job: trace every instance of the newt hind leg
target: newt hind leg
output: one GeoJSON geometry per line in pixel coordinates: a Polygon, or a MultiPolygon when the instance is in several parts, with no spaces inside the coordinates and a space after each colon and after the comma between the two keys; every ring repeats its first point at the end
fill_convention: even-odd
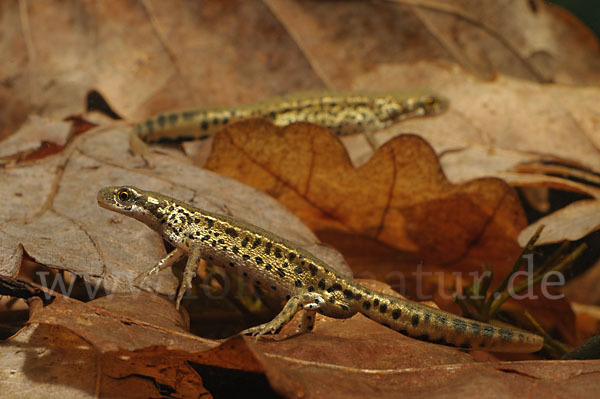
{"type": "Polygon", "coordinates": [[[290,298],[280,313],[272,320],[266,323],[246,329],[241,334],[255,336],[257,339],[264,334],[276,334],[291,320],[298,311],[304,309],[305,313],[300,324],[293,335],[298,335],[313,328],[316,311],[321,308],[325,302],[320,294],[312,292],[294,296],[290,298]]]}

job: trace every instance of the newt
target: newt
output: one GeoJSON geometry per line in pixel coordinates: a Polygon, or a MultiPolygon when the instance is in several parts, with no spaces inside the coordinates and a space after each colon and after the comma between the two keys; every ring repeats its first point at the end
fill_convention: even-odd
{"type": "Polygon", "coordinates": [[[428,306],[372,290],[337,272],[329,265],[304,249],[280,236],[239,219],[202,210],[170,197],[131,186],[102,188],[98,193],[97,200],[101,207],[140,220],[159,234],[175,248],[153,267],[139,276],[143,279],[187,256],[187,262],[176,300],[178,309],[184,293],[189,288],[200,260],[204,259],[217,266],[237,272],[249,283],[287,301],[281,312],[272,321],[246,329],[243,333],[259,337],[265,334],[277,333],[301,310],[305,310],[293,335],[313,330],[316,312],[335,318],[348,318],[359,312],[380,324],[413,338],[465,349],[512,352],[536,352],[543,346],[543,338],[530,332],[496,326],[465,318],[428,306]]]}
{"type": "Polygon", "coordinates": [[[231,107],[189,109],[162,113],[134,125],[134,131],[138,138],[145,142],[187,141],[208,138],[229,123],[248,117],[264,117],[280,127],[296,122],[304,121],[322,125],[340,136],[363,133],[374,150],[377,144],[372,134],[375,130],[381,129],[399,121],[412,117],[434,115],[444,111],[448,105],[448,100],[427,90],[418,90],[411,92],[394,91],[381,93],[339,92],[304,92],[271,98],[261,102],[231,107]]]}

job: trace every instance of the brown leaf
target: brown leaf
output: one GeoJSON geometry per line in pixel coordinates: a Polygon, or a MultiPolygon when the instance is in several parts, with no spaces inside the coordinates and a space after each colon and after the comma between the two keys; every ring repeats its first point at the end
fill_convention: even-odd
{"type": "Polygon", "coordinates": [[[250,120],[231,125],[217,135],[206,168],[237,179],[272,195],[301,217],[314,231],[351,256],[368,248],[379,253],[400,252],[412,268],[421,259],[427,264],[443,265],[460,270],[475,270],[486,262],[492,262],[500,274],[519,251],[516,237],[525,224],[524,216],[515,193],[499,179],[480,179],[455,186],[447,181],[431,148],[420,137],[408,135],[397,137],[381,147],[369,162],[357,169],[352,166],[342,144],[325,129],[309,124],[295,124],[282,129],[262,120],[250,120]]]}
{"type": "Polygon", "coordinates": [[[415,367],[375,370],[365,367],[343,367],[315,362],[306,362],[278,356],[265,356],[262,361],[268,364],[268,375],[273,386],[284,395],[291,397],[363,398],[367,397],[390,398],[462,398],[483,395],[490,398],[519,397],[525,390],[530,398],[547,398],[550,391],[557,396],[591,398],[598,394],[597,383],[598,363],[593,361],[555,361],[527,363],[507,362],[415,367]]]}
{"type": "MultiPolygon", "coordinates": [[[[450,99],[449,109],[438,117],[425,119],[416,118],[394,125],[375,135],[379,142],[383,142],[400,133],[416,132],[430,142],[438,153],[451,181],[459,182],[504,171],[519,170],[519,166],[535,161],[563,159],[600,172],[600,158],[597,153],[600,146],[597,110],[600,106],[600,89],[593,87],[574,87],[555,85],[545,85],[501,75],[488,82],[484,82],[457,68],[427,64],[416,68],[412,65],[380,65],[358,77],[352,82],[355,89],[385,90],[403,88],[398,78],[414,81],[450,99]]],[[[359,164],[371,154],[364,146],[358,143],[351,143],[345,139],[354,162],[359,164]]]]}
{"type": "MultiPolygon", "coordinates": [[[[376,3],[362,2],[299,2],[288,0],[268,0],[267,3],[307,55],[323,80],[335,87],[348,87],[356,76],[385,64],[404,64],[412,66],[423,61],[451,62],[459,65],[466,71],[481,78],[490,80],[500,73],[540,82],[549,81],[571,84],[596,84],[600,83],[598,45],[593,35],[565,12],[541,1],[516,2],[479,1],[474,3],[466,0],[452,1],[394,0],[376,3]],[[333,21],[349,21],[337,24],[333,21]]],[[[409,79],[400,77],[402,84],[411,84],[409,79]]]]}
{"type": "Polygon", "coordinates": [[[596,200],[582,200],[571,204],[549,215],[538,220],[522,231],[519,237],[519,242],[523,244],[542,224],[545,227],[540,236],[539,245],[560,242],[564,240],[576,241],[584,237],[590,233],[600,228],[600,201],[596,200]]]}
{"type": "MultiPolygon", "coordinates": [[[[358,168],[352,167],[342,143],[324,128],[309,124],[295,124],[281,129],[264,120],[256,119],[232,124],[216,135],[207,168],[237,179],[272,195],[293,211],[315,231],[320,238],[340,249],[358,275],[385,281],[415,300],[434,299],[441,307],[457,311],[451,300],[451,285],[455,283],[457,271],[464,280],[458,282],[459,286],[473,278],[466,273],[480,272],[483,264],[493,265],[496,284],[506,275],[521,250],[516,238],[526,223],[517,195],[506,183],[494,178],[484,178],[454,185],[447,181],[431,148],[420,137],[409,135],[399,136],[384,144],[367,163],[358,168]],[[439,270],[454,273],[440,280],[439,270]]],[[[563,299],[561,306],[566,313],[545,314],[534,311],[548,329],[558,328],[572,343],[574,317],[563,299]]],[[[556,301],[540,296],[537,309],[557,306],[556,301]]]]}
{"type": "MultiPolygon", "coordinates": [[[[4,203],[0,210],[0,243],[0,267],[14,270],[14,255],[20,243],[34,260],[47,266],[71,272],[85,279],[88,291],[94,292],[101,285],[109,292],[138,290],[130,284],[136,276],[154,265],[166,253],[159,235],[135,220],[101,209],[96,202],[96,192],[105,185],[134,184],[146,189],[162,192],[210,211],[231,215],[261,226],[295,242],[329,262],[342,273],[349,274],[349,269],[339,253],[318,242],[313,234],[295,217],[267,196],[233,181],[194,167],[187,162],[159,154],[150,154],[148,159],[156,167],[147,170],[143,160],[129,153],[129,130],[116,127],[100,129],[77,138],[64,152],[52,157],[6,169],[0,169],[0,178],[4,183],[0,186],[0,190],[4,203]]],[[[179,282],[169,269],[148,283],[156,292],[173,295],[179,282]]]]}
{"type": "Polygon", "coordinates": [[[57,1],[40,3],[4,3],[0,14],[5,28],[0,45],[3,54],[11,54],[0,61],[0,98],[6,106],[2,108],[0,138],[14,131],[30,114],[35,113],[57,120],[84,112],[84,98],[93,88],[107,97],[113,109],[130,118],[139,119],[173,106],[206,105],[220,103],[225,105],[254,100],[269,95],[306,88],[324,87],[292,39],[262,2],[237,1],[169,4],[160,2],[121,3],[86,3],[70,4],[57,1]],[[269,75],[268,80],[255,78],[269,75]]]}
{"type": "Polygon", "coordinates": [[[23,128],[18,130],[15,134],[3,141],[0,151],[0,164],[6,162],[2,159],[10,155],[14,157],[17,153],[21,158],[40,150],[44,146],[54,146],[59,148],[64,147],[71,132],[71,124],[67,122],[55,122],[43,119],[36,116],[31,116],[29,122],[23,125],[23,128]]]}
{"type": "MultiPolygon", "coordinates": [[[[491,79],[499,73],[537,81],[551,81],[570,84],[596,84],[600,82],[598,44],[581,23],[539,1],[499,3],[493,0],[475,2],[410,1],[382,2],[301,2],[271,0],[264,3],[239,1],[165,4],[161,2],[76,4],[53,1],[17,4],[9,2],[2,5],[3,36],[0,45],[3,54],[11,55],[0,60],[0,97],[2,101],[0,138],[15,131],[32,113],[58,120],[84,112],[84,98],[92,89],[102,93],[118,113],[137,120],[173,107],[228,105],[257,100],[269,95],[311,88],[350,89],[356,77],[383,65],[405,64],[413,70],[418,62],[455,64],[480,77],[491,79]]],[[[392,81],[405,89],[423,85],[423,80],[398,75],[392,81]]]]}
{"type": "Polygon", "coordinates": [[[531,397],[543,397],[549,385],[566,395],[570,394],[593,397],[589,389],[598,378],[594,375],[600,367],[598,361],[570,363],[566,362],[533,361],[522,364],[517,362],[476,362],[470,355],[442,346],[419,341],[403,336],[360,315],[356,315],[350,319],[338,320],[318,316],[314,331],[310,334],[283,341],[276,342],[247,340],[249,346],[263,366],[273,388],[287,397],[314,397],[349,398],[380,397],[384,398],[413,397],[440,398],[474,396],[484,393],[488,398],[520,396],[525,388],[531,397]],[[583,367],[587,370],[582,380],[578,372],[583,367]],[[460,393],[455,390],[455,386],[461,386],[460,393]]]}
{"type": "Polygon", "coordinates": [[[65,299],[59,295],[48,307],[33,306],[29,322],[59,325],[69,329],[83,338],[101,352],[108,352],[120,350],[134,351],[154,346],[162,346],[172,350],[195,352],[205,351],[218,346],[216,342],[198,337],[188,333],[187,323],[175,309],[172,302],[155,295],[142,292],[117,294],[106,296],[84,304],[78,301],[65,299]]]}
{"type": "Polygon", "coordinates": [[[598,287],[600,283],[600,261],[596,261],[593,265],[588,268],[585,272],[569,280],[568,284],[562,290],[570,301],[579,302],[579,303],[588,304],[600,305],[600,291],[598,287]]]}
{"type": "MultiPolygon", "coordinates": [[[[99,393],[104,397],[136,398],[158,396],[157,386],[148,378],[129,374],[120,379],[108,377],[104,372],[111,369],[111,363],[103,361],[101,357],[86,341],[66,329],[50,325],[31,324],[22,329],[15,335],[4,342],[0,348],[0,355],[3,360],[0,365],[0,372],[3,376],[2,387],[2,395],[13,398],[42,397],[46,398],[67,399],[97,398],[99,393]]],[[[205,392],[197,378],[194,392],[205,392]]]]}
{"type": "MultiPolygon", "coordinates": [[[[69,364],[65,357],[73,356],[87,366],[76,375],[69,372],[60,378],[63,384],[103,396],[111,396],[118,381],[125,380],[124,391],[113,396],[126,397],[139,397],[140,392],[149,397],[156,396],[159,390],[166,390],[179,397],[196,397],[200,394],[207,394],[197,373],[189,366],[188,362],[255,373],[262,371],[262,367],[240,338],[230,340],[223,344],[187,333],[184,319],[171,302],[157,296],[144,293],[110,295],[85,304],[59,296],[49,305],[42,308],[39,300],[32,303],[29,332],[23,330],[8,343],[36,346],[43,344],[48,352],[45,357],[50,357],[55,364],[47,366],[52,372],[38,373],[36,377],[40,384],[51,379],[63,369],[63,363],[72,370],[79,368],[69,364]],[[139,386],[144,380],[151,380],[152,384],[139,386]]],[[[35,371],[25,363],[23,369],[26,373],[35,371]]],[[[40,389],[37,384],[31,384],[28,391],[40,389]]],[[[56,391],[69,394],[68,387],[56,391]]],[[[10,346],[4,350],[8,354],[10,346]]]]}
{"type": "Polygon", "coordinates": [[[262,367],[246,347],[241,338],[232,339],[220,345],[217,341],[200,338],[187,332],[187,322],[175,308],[172,302],[154,295],[139,292],[106,296],[85,304],[58,296],[52,304],[42,308],[39,303],[34,304],[29,322],[53,325],[68,329],[91,345],[101,355],[100,359],[103,365],[102,373],[112,378],[121,379],[133,375],[138,375],[153,379],[157,384],[171,387],[175,392],[196,391],[203,387],[195,371],[186,364],[190,362],[224,368],[241,370],[247,372],[262,372],[262,367]]]}

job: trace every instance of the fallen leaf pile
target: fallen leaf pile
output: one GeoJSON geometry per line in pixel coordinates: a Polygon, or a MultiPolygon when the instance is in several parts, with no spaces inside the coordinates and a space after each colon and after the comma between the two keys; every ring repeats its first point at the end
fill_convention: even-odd
{"type": "MultiPolygon", "coordinates": [[[[600,45],[592,33],[566,11],[538,0],[516,2],[389,0],[368,2],[275,0],[249,1],[32,2],[11,0],[0,3],[0,190],[0,376],[0,392],[7,397],[239,397],[243,396],[320,398],[409,397],[598,397],[600,362],[596,360],[560,360],[547,348],[536,354],[519,355],[467,352],[406,337],[358,314],[346,320],[318,315],[313,332],[285,340],[268,337],[259,340],[235,334],[245,328],[271,319],[283,305],[240,284],[240,280],[203,263],[180,312],[172,302],[181,277],[182,263],[153,276],[143,292],[132,281],[172,249],[154,231],[133,219],[99,208],[95,196],[103,186],[129,184],[164,193],[206,210],[238,218],[267,229],[305,248],[346,276],[358,278],[370,288],[460,313],[451,293],[465,289],[475,274],[491,266],[496,286],[511,269],[531,235],[544,223],[535,260],[545,258],[564,240],[589,247],[568,274],[566,285],[549,287],[550,297],[540,286],[531,291],[538,299],[511,299],[501,308],[500,321],[534,330],[524,310],[556,341],[572,349],[600,330],[599,200],[600,196],[600,45]],[[374,133],[380,147],[374,151],[362,135],[338,137],[319,125],[300,123],[280,128],[259,117],[228,124],[211,139],[177,145],[151,145],[142,153],[132,146],[130,124],[170,109],[237,105],[299,90],[410,90],[424,87],[449,99],[449,108],[438,116],[410,119],[374,133]]],[[[282,332],[295,329],[300,313],[282,332]]]]}

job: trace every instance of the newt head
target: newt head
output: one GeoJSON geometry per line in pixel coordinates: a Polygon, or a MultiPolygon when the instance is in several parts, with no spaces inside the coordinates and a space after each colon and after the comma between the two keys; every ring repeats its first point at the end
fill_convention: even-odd
{"type": "Polygon", "coordinates": [[[155,195],[151,192],[145,191],[133,186],[110,186],[102,189],[98,192],[97,197],[98,204],[103,208],[135,218],[152,227],[158,224],[165,214],[165,209],[168,205],[168,201],[155,195]]]}

